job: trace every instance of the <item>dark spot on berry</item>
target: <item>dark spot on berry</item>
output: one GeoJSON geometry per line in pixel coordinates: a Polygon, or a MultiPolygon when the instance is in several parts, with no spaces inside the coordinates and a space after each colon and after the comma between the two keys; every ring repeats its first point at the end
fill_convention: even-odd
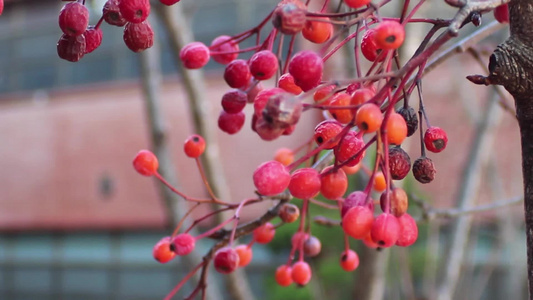
{"type": "Polygon", "coordinates": [[[446,145],[445,141],[442,139],[436,139],[438,140],[434,140],[432,143],[435,147],[435,148],[439,150],[443,149],[446,145]]]}
{"type": "Polygon", "coordinates": [[[369,127],[367,123],[366,122],[362,122],[361,124],[361,128],[360,129],[364,131],[368,130],[369,127]]]}
{"type": "Polygon", "coordinates": [[[396,40],[396,36],[392,35],[388,36],[385,40],[386,42],[391,44],[395,42],[396,40]]]}
{"type": "Polygon", "coordinates": [[[119,20],[120,17],[118,13],[109,13],[108,15],[111,20],[115,21],[119,20]]]}
{"type": "Polygon", "coordinates": [[[345,254],[341,257],[341,261],[344,262],[346,261],[348,257],[347,254],[345,254]]]}
{"type": "Polygon", "coordinates": [[[199,137],[196,136],[191,139],[196,143],[200,141],[199,137]]]}
{"type": "Polygon", "coordinates": [[[382,240],[378,241],[377,244],[381,246],[385,245],[385,242],[382,240]]]}
{"type": "Polygon", "coordinates": [[[324,142],[323,137],[320,136],[316,138],[317,145],[318,143],[319,145],[323,143],[324,142]]]}
{"type": "Polygon", "coordinates": [[[381,54],[382,50],[383,49],[376,49],[376,55],[377,55],[381,54]]]}
{"type": "Polygon", "coordinates": [[[136,11],[135,14],[137,17],[141,18],[144,14],[143,10],[140,9],[136,11]]]}
{"type": "Polygon", "coordinates": [[[175,245],[172,243],[170,243],[169,246],[170,251],[175,252],[176,250],[175,245]]]}

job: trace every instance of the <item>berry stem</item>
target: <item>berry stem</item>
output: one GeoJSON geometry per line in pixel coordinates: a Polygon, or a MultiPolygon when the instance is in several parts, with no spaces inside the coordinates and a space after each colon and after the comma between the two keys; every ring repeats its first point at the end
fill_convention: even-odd
{"type": "Polygon", "coordinates": [[[206,265],[206,263],[207,262],[203,261],[199,264],[181,280],[164,299],[165,300],[170,300],[181,288],[198,270],[206,265]]]}
{"type": "Polygon", "coordinates": [[[178,234],[179,230],[188,216],[202,203],[197,203],[197,204],[190,208],[186,213],[181,219],[177,225],[171,236],[171,240],[178,234]]]}
{"type": "Polygon", "coordinates": [[[333,209],[331,210],[337,209],[337,206],[325,203],[322,202],[316,199],[312,198],[310,198],[309,201],[314,204],[327,209],[333,209]]]}
{"type": "Polygon", "coordinates": [[[232,221],[236,219],[235,216],[231,217],[231,218],[224,221],[218,225],[207,231],[195,237],[196,240],[199,240],[205,237],[209,236],[215,232],[222,228],[226,225],[232,221]]]}
{"type": "Polygon", "coordinates": [[[95,26],[95,29],[98,29],[104,20],[104,19],[103,15],[99,20],[95,26]]]}
{"type": "Polygon", "coordinates": [[[221,202],[217,202],[211,199],[201,199],[189,197],[184,194],[175,188],[163,178],[160,174],[156,172],[154,176],[158,179],[171,190],[183,198],[187,201],[201,203],[214,203],[226,205],[231,205],[231,203],[221,202]]]}
{"type": "Polygon", "coordinates": [[[197,167],[199,171],[203,182],[209,194],[214,202],[218,204],[224,204],[224,203],[219,201],[215,195],[208,181],[203,167],[199,158],[197,156],[195,159],[197,167]]]}

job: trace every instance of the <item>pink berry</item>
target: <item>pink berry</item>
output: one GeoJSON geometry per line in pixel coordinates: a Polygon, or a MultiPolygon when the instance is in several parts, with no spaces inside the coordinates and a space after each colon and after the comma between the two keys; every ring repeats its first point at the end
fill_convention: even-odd
{"type": "Polygon", "coordinates": [[[316,53],[312,51],[308,50],[304,50],[294,55],[289,64],[289,72],[294,78],[296,84],[304,91],[308,91],[317,86],[320,82],[322,78],[323,65],[323,61],[321,57],[316,53]]]}
{"type": "Polygon", "coordinates": [[[355,239],[363,239],[371,230],[373,228],[374,218],[372,211],[366,206],[354,206],[348,210],[342,219],[342,227],[345,233],[355,239]]]}
{"type": "Polygon", "coordinates": [[[248,63],[244,60],[240,59],[235,59],[228,64],[225,69],[224,74],[224,78],[226,82],[230,87],[234,88],[238,88],[245,89],[249,83],[252,76],[248,63]]]}
{"type": "Polygon", "coordinates": [[[123,35],[123,39],[126,45],[131,51],[136,52],[141,52],[153,46],[154,39],[154,33],[148,21],[145,21],[141,23],[129,23],[125,26],[123,35]]]}
{"type": "Polygon", "coordinates": [[[292,267],[291,277],[294,282],[300,285],[305,285],[310,281],[312,274],[311,268],[310,267],[308,263],[304,261],[297,261],[292,267]]]}
{"type": "Polygon", "coordinates": [[[354,166],[361,162],[365,154],[365,151],[361,151],[365,145],[363,139],[357,136],[357,132],[353,131],[349,131],[340,141],[338,145],[334,150],[335,157],[339,163],[349,162],[345,165],[350,166],[354,166]]]}
{"type": "Polygon", "coordinates": [[[279,194],[285,190],[288,186],[290,182],[291,177],[286,167],[282,164],[276,161],[267,161],[262,164],[255,170],[253,174],[253,178],[254,184],[259,194],[266,196],[271,196],[279,194]]]}
{"type": "Polygon", "coordinates": [[[358,206],[366,206],[372,213],[374,210],[374,206],[372,198],[369,198],[368,203],[364,202],[367,200],[367,195],[365,192],[361,191],[354,191],[347,196],[342,204],[341,213],[341,217],[343,217],[347,213],[350,208],[358,206]]]}
{"type": "Polygon", "coordinates": [[[103,8],[103,17],[105,21],[106,22],[111,25],[121,27],[125,25],[128,21],[121,15],[119,5],[119,0],[107,0],[103,8]]]}
{"type": "Polygon", "coordinates": [[[225,65],[236,59],[238,56],[239,44],[232,40],[230,36],[222,35],[217,37],[212,41],[211,46],[211,51],[216,52],[220,52],[220,54],[211,54],[212,58],[217,62],[225,65]],[[212,47],[217,44],[219,46],[212,47]],[[228,53],[222,53],[226,51],[228,53]]]}
{"type": "Polygon", "coordinates": [[[119,0],[119,6],[120,12],[124,19],[125,19],[129,22],[134,23],[140,23],[146,20],[150,12],[150,4],[149,0],[119,0]]]}
{"type": "Polygon", "coordinates": [[[222,98],[221,103],[224,110],[228,113],[233,114],[238,113],[242,111],[246,105],[247,101],[247,94],[240,90],[236,89],[225,93],[222,98]]]}
{"type": "Polygon", "coordinates": [[[266,80],[271,78],[276,72],[278,68],[278,60],[275,54],[268,50],[263,50],[256,53],[250,58],[249,62],[249,66],[251,74],[258,80],[266,80]]]}
{"type": "Polygon", "coordinates": [[[180,58],[185,68],[190,69],[197,69],[201,68],[207,64],[210,58],[210,52],[207,46],[200,42],[193,42],[186,45],[181,49],[180,54],[180,58]]]}
{"type": "Polygon", "coordinates": [[[371,233],[372,240],[373,240],[381,247],[386,248],[395,245],[399,237],[400,231],[400,225],[397,218],[393,215],[388,213],[381,213],[375,220],[372,226],[371,233]]]}
{"type": "Polygon", "coordinates": [[[343,269],[344,270],[348,272],[354,271],[359,265],[359,258],[356,252],[350,249],[341,253],[340,264],[343,269]]]}
{"type": "Polygon", "coordinates": [[[256,242],[260,244],[266,244],[271,242],[275,235],[275,230],[274,225],[269,222],[267,222],[253,231],[253,237],[256,242]]]}
{"type": "Polygon", "coordinates": [[[321,244],[320,240],[316,237],[311,235],[304,243],[303,248],[304,254],[309,257],[314,257],[320,254],[321,250],[321,244]]]}
{"type": "Polygon", "coordinates": [[[215,253],[214,260],[214,266],[217,272],[224,274],[228,274],[231,273],[237,269],[239,265],[239,256],[237,252],[233,249],[229,247],[224,248],[220,249],[215,253]]]}
{"type": "Polygon", "coordinates": [[[85,54],[91,53],[91,52],[95,50],[101,45],[103,34],[101,29],[100,28],[96,28],[92,26],[89,26],[83,35],[84,35],[86,42],[86,47],[85,54]]]}
{"type": "Polygon", "coordinates": [[[285,73],[279,78],[278,83],[279,88],[281,88],[287,92],[288,92],[295,95],[299,95],[302,91],[302,89],[294,83],[294,79],[292,75],[289,73],[285,73]]]}
{"type": "Polygon", "coordinates": [[[317,170],[313,168],[303,168],[297,170],[292,174],[290,182],[288,188],[293,197],[301,199],[307,199],[315,197],[320,191],[321,183],[319,174],[317,170]]]}
{"type": "Polygon", "coordinates": [[[4,0],[0,0],[0,14],[1,16],[4,8],[4,0]]]}
{"type": "Polygon", "coordinates": [[[425,131],[424,138],[424,143],[428,151],[434,152],[435,153],[439,153],[445,149],[447,145],[448,139],[446,132],[442,129],[438,127],[432,126],[425,131]]]}
{"type": "Polygon", "coordinates": [[[196,241],[194,237],[187,233],[181,233],[183,234],[179,234],[175,237],[174,238],[172,242],[171,248],[177,255],[182,256],[187,255],[193,251],[195,247],[195,241],[196,241]]]}
{"type": "Polygon", "coordinates": [[[408,213],[404,213],[399,217],[397,218],[400,226],[400,230],[399,237],[396,243],[396,245],[400,246],[405,247],[409,246],[415,243],[418,237],[418,229],[416,221],[408,213]]]}
{"type": "Polygon", "coordinates": [[[244,124],[245,120],[245,115],[242,111],[234,114],[230,114],[224,111],[221,111],[221,112],[218,119],[218,125],[221,130],[229,134],[234,134],[240,131],[242,128],[244,124]]]}
{"type": "Polygon", "coordinates": [[[72,62],[77,62],[83,57],[86,52],[86,41],[84,35],[75,36],[71,36],[63,34],[59,40],[57,44],[57,52],[59,57],[65,60],[72,62]]]}
{"type": "Polygon", "coordinates": [[[63,6],[59,14],[59,26],[64,34],[71,36],[78,36],[84,33],[89,23],[89,12],[87,8],[80,2],[69,2],[63,6]]]}

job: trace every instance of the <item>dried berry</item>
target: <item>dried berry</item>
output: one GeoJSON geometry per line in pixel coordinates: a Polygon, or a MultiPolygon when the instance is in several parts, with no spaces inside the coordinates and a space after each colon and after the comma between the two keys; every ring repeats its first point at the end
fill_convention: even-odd
{"type": "Polygon", "coordinates": [[[286,92],[277,93],[269,97],[262,111],[262,116],[266,122],[274,127],[281,128],[286,128],[297,123],[303,111],[303,106],[300,99],[291,94],[286,92]]]}
{"type": "Polygon", "coordinates": [[[71,36],[63,34],[59,40],[57,44],[57,52],[59,57],[68,61],[73,62],[77,62],[83,57],[86,52],[86,41],[84,35],[75,36],[71,36]]]}
{"type": "Polygon", "coordinates": [[[305,5],[299,1],[293,1],[295,2],[282,3],[275,9],[273,14],[272,19],[273,26],[281,32],[285,34],[291,35],[295,34],[299,32],[305,27],[306,19],[306,10],[305,5]]]}
{"type": "Polygon", "coordinates": [[[409,107],[405,108],[405,107],[400,108],[397,112],[398,113],[404,118],[408,128],[407,135],[408,137],[414,134],[416,131],[418,127],[418,118],[417,114],[413,108],[409,106],[409,107]]]}
{"type": "Polygon", "coordinates": [[[125,26],[123,35],[123,39],[127,47],[134,52],[140,52],[153,46],[153,41],[154,33],[148,21],[145,21],[141,23],[129,23],[125,26]]]}
{"type": "Polygon", "coordinates": [[[105,21],[106,22],[111,25],[121,27],[127,24],[127,20],[121,15],[119,5],[119,0],[108,0],[105,4],[103,8],[103,17],[105,21]]]}
{"type": "Polygon", "coordinates": [[[87,28],[89,21],[89,12],[87,8],[80,2],[71,2],[64,5],[59,14],[59,26],[64,34],[71,36],[78,36],[83,34],[87,28]]]}
{"type": "Polygon", "coordinates": [[[411,164],[409,155],[400,147],[393,147],[389,149],[389,166],[390,170],[391,178],[395,180],[400,180],[406,177],[409,172],[411,168],[411,164]]]}
{"type": "Polygon", "coordinates": [[[436,171],[433,163],[431,159],[427,157],[423,156],[422,156],[415,161],[412,168],[413,174],[416,180],[424,184],[428,183],[434,180],[436,171]]]}
{"type": "Polygon", "coordinates": [[[96,49],[101,45],[103,34],[101,29],[100,28],[96,28],[93,26],[89,26],[83,35],[84,35],[86,42],[86,47],[85,54],[86,54],[90,53],[96,49]]]}

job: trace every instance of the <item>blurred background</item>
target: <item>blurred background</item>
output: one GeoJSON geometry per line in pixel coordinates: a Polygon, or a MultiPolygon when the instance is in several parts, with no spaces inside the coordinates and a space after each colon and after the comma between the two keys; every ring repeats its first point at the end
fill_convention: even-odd
{"type": "MultiPolygon", "coordinates": [[[[64,1],[5,0],[5,9],[0,19],[0,201],[0,299],[162,299],[191,268],[183,258],[162,266],[152,258],[152,246],[163,236],[170,234],[176,219],[186,209],[169,203],[167,194],[151,179],[137,175],[130,164],[139,149],[152,149],[154,142],[147,98],[156,98],[166,138],[164,146],[168,155],[165,171],[187,195],[199,196],[206,195],[194,162],[182,154],[182,141],[198,129],[198,122],[191,113],[195,104],[187,100],[191,95],[190,84],[205,88],[200,91],[203,127],[211,136],[211,164],[225,195],[235,202],[254,195],[251,175],[258,164],[273,157],[279,147],[295,148],[310,139],[315,125],[323,117],[318,113],[305,113],[292,136],[285,136],[273,142],[265,142],[249,129],[250,119],[240,133],[231,136],[219,131],[216,125],[221,97],[228,89],[222,78],[223,66],[212,62],[202,71],[183,71],[175,61],[176,45],[172,43],[175,34],[181,42],[196,40],[209,44],[219,34],[233,35],[253,27],[271,11],[277,1],[231,0],[183,0],[170,10],[180,34],[171,30],[160,7],[154,4],[150,21],[156,35],[156,45],[142,55],[132,53],[122,42],[122,29],[103,24],[104,39],[100,48],[77,63],[66,62],[57,58],[56,43],[60,36],[57,17],[64,1]],[[146,87],[152,78],[152,92],[146,87]]],[[[337,265],[343,241],[341,229],[312,225],[312,232],[322,240],[322,254],[310,260],[314,274],[312,283],[305,288],[276,286],[273,277],[275,268],[286,261],[295,226],[281,226],[272,245],[254,247],[254,261],[236,281],[242,288],[248,285],[257,299],[504,299],[526,299],[525,237],[521,202],[459,217],[457,212],[492,203],[507,203],[522,196],[519,134],[514,114],[501,108],[502,103],[514,107],[509,95],[464,81],[465,75],[485,73],[484,65],[475,60],[475,54],[486,64],[490,52],[507,34],[504,27],[469,52],[450,57],[423,80],[425,105],[432,124],[448,131],[449,143],[445,152],[431,155],[437,169],[436,180],[428,185],[419,184],[410,175],[401,183],[413,199],[418,199],[423,205],[410,204],[410,213],[420,220],[419,242],[406,249],[396,247],[380,251],[365,248],[361,242],[352,241],[352,246],[360,255],[361,265],[354,273],[346,273],[337,265]],[[429,213],[431,221],[423,218],[429,213]]],[[[328,78],[348,78],[353,75],[353,44],[328,63],[328,78]]],[[[226,278],[212,274],[209,283],[215,288],[210,299],[239,299],[226,278]]],[[[402,50],[402,62],[409,58],[427,31],[427,26],[408,25],[408,41],[402,50]]],[[[454,10],[430,0],[419,14],[433,17],[452,18],[454,10]]],[[[420,145],[416,134],[403,146],[414,161],[420,154],[420,145]]],[[[87,1],[93,25],[98,21],[104,1],[87,1]]],[[[262,214],[270,205],[266,203],[245,210],[243,222],[262,214]]],[[[351,179],[351,190],[363,188],[368,178],[362,171],[351,179]]],[[[381,13],[394,15],[401,3],[392,3],[381,13]]],[[[204,254],[213,243],[207,240],[198,246],[198,255],[204,254]]],[[[336,213],[314,208],[311,213],[336,218],[336,213]]],[[[468,24],[459,40],[479,29],[468,24]]],[[[492,21],[492,14],[485,14],[483,27],[492,21]]],[[[309,47],[304,41],[297,41],[297,48],[309,47]]],[[[413,96],[412,104],[416,109],[418,100],[413,96]]],[[[194,215],[201,216],[207,208],[194,215]]]]}

